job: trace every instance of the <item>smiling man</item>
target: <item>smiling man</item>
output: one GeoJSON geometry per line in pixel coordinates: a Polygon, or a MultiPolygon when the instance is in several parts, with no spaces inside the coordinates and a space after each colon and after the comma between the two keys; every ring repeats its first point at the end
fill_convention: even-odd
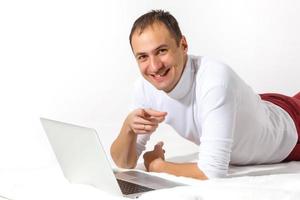
{"type": "Polygon", "coordinates": [[[155,87],[159,90],[162,90],[166,92],[170,92],[175,86],[179,80],[187,60],[187,44],[185,38],[182,36],[175,41],[170,32],[166,29],[164,24],[156,22],[144,29],[142,33],[135,32],[132,36],[131,43],[133,51],[139,65],[141,73],[145,79],[151,83],[155,87]]]}
{"type": "Polygon", "coordinates": [[[188,55],[188,45],[186,39],[182,34],[176,20],[170,13],[160,10],[154,10],[139,17],[134,23],[129,37],[133,53],[137,61],[143,79],[138,80],[135,90],[133,110],[127,117],[118,136],[111,146],[111,155],[117,166],[125,168],[134,168],[151,135],[162,121],[171,126],[183,137],[199,145],[199,160],[195,163],[174,163],[165,161],[162,141],[155,146],[154,150],[144,153],[144,163],[147,171],[163,172],[181,176],[203,179],[226,176],[229,164],[237,164],[241,165],[275,163],[292,160],[300,160],[299,139],[298,135],[300,131],[300,93],[292,97],[279,94],[269,94],[257,95],[229,66],[205,57],[188,55]]]}

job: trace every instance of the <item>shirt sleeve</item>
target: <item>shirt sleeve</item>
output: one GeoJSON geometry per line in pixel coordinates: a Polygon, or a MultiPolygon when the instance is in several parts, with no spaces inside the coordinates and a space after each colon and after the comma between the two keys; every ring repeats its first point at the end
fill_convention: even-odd
{"type": "Polygon", "coordinates": [[[200,139],[198,166],[205,174],[209,178],[215,178],[224,177],[227,175],[230,159],[231,150],[233,142],[233,134],[235,126],[236,108],[236,102],[234,92],[228,88],[224,86],[216,86],[206,92],[200,100],[200,104],[199,109],[200,117],[202,124],[202,135],[200,139]]]}
{"type": "MultiPolygon", "coordinates": [[[[151,107],[146,103],[148,102],[146,96],[144,86],[142,79],[138,79],[135,83],[133,93],[133,97],[132,102],[130,108],[132,110],[140,108],[144,108],[151,107]]],[[[150,135],[148,134],[138,134],[137,137],[136,150],[138,158],[145,149],[146,149],[146,145],[150,138],[150,135]]]]}

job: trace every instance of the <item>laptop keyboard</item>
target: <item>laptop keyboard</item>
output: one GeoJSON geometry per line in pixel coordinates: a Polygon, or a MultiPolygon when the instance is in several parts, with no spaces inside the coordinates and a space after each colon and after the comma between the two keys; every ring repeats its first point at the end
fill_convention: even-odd
{"type": "Polygon", "coordinates": [[[129,182],[123,180],[117,179],[117,181],[120,187],[123,194],[125,195],[138,193],[150,191],[154,190],[154,189],[146,187],[136,184],[129,182]]]}

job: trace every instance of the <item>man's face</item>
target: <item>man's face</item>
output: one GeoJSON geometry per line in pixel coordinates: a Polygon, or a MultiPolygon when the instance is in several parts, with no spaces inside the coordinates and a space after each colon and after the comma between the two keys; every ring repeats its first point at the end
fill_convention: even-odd
{"type": "Polygon", "coordinates": [[[164,25],[160,23],[154,23],[153,25],[146,28],[140,35],[137,31],[133,34],[132,39],[132,46],[133,52],[137,61],[141,73],[143,77],[159,90],[162,90],[166,92],[170,92],[176,85],[180,78],[187,59],[187,44],[185,39],[183,36],[178,47],[175,40],[164,25]]]}

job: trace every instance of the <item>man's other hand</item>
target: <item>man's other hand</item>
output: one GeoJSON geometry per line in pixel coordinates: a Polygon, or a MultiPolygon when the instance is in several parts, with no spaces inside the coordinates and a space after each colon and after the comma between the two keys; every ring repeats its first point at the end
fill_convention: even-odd
{"type": "Polygon", "coordinates": [[[151,151],[146,152],[143,156],[144,160],[144,164],[147,171],[151,171],[151,164],[152,164],[157,160],[165,160],[165,155],[164,157],[165,150],[161,147],[163,147],[163,142],[160,142],[155,145],[153,150],[151,151]]]}

